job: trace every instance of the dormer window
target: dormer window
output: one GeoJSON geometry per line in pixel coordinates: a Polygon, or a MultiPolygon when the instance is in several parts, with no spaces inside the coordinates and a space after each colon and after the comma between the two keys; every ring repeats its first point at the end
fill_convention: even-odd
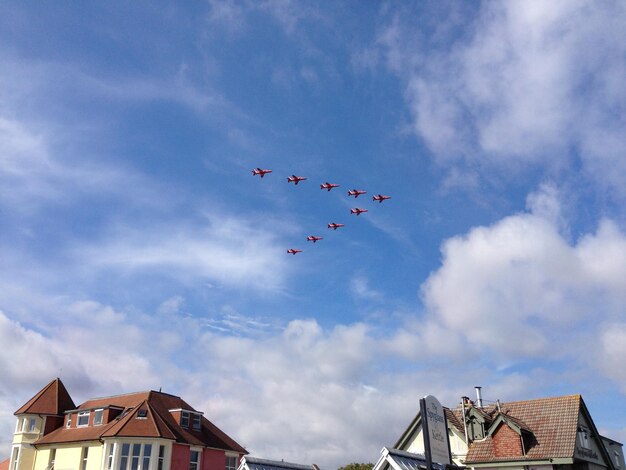
{"type": "Polygon", "coordinates": [[[66,422],[66,426],[68,429],[71,425],[71,414],[67,414],[66,422]]]}
{"type": "Polygon", "coordinates": [[[198,414],[193,414],[192,417],[192,426],[194,430],[200,430],[201,428],[201,416],[198,414]]]}
{"type": "Polygon", "coordinates": [[[89,411],[78,412],[78,417],[77,426],[80,427],[88,426],[90,413],[89,411]]]}
{"type": "Polygon", "coordinates": [[[148,414],[148,410],[146,409],[139,409],[136,417],[138,419],[147,419],[148,414]]]}
{"type": "Polygon", "coordinates": [[[180,422],[181,427],[187,428],[189,427],[189,423],[190,415],[189,411],[181,411],[181,415],[180,422]]]}
{"type": "Polygon", "coordinates": [[[94,426],[102,425],[103,421],[103,414],[104,410],[102,409],[96,409],[94,412],[94,423],[93,421],[94,426]]]}

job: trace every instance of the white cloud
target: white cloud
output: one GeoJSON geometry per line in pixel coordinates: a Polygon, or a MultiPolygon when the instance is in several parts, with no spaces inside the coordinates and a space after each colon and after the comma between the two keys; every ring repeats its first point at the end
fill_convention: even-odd
{"type": "Polygon", "coordinates": [[[599,324],[619,318],[626,306],[626,235],[610,220],[602,221],[596,232],[585,236],[573,243],[561,234],[555,215],[559,213],[555,192],[545,190],[528,198],[532,211],[507,217],[488,227],[475,227],[465,235],[449,239],[442,246],[442,266],[429,277],[422,287],[424,301],[433,318],[452,331],[463,336],[476,348],[490,350],[504,361],[510,358],[551,356],[569,353],[564,345],[558,353],[552,346],[556,342],[570,345],[576,335],[599,334],[596,328],[589,328],[589,319],[594,317],[599,324]]]}
{"type": "Polygon", "coordinates": [[[570,1],[537,1],[489,2],[483,4],[479,13],[459,38],[449,37],[445,48],[434,38],[427,39],[419,29],[405,27],[404,21],[397,14],[378,38],[378,43],[386,52],[388,66],[406,80],[408,102],[414,117],[415,131],[433,151],[439,164],[488,169],[498,168],[503,175],[530,166],[542,166],[556,173],[576,160],[578,154],[583,162],[583,171],[601,187],[614,190],[624,196],[626,165],[622,157],[626,148],[623,113],[626,108],[626,90],[618,84],[626,72],[626,8],[620,2],[598,3],[584,0],[570,1]]]}
{"type": "Polygon", "coordinates": [[[361,275],[357,275],[350,280],[350,290],[354,296],[361,299],[373,301],[382,299],[382,293],[374,289],[370,285],[369,281],[366,276],[361,275]]]}
{"type": "Polygon", "coordinates": [[[77,242],[75,247],[71,249],[72,266],[86,275],[90,272],[101,273],[110,271],[128,274],[139,273],[151,270],[185,283],[202,278],[222,285],[273,291],[282,290],[289,267],[285,260],[284,252],[274,232],[259,227],[253,220],[237,218],[229,215],[206,214],[206,224],[197,227],[180,222],[175,228],[170,225],[148,227],[123,226],[100,239],[82,243],[77,242]]]}

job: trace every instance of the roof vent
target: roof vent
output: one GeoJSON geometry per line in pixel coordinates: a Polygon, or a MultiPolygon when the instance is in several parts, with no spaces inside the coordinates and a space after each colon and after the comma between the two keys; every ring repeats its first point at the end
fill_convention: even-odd
{"type": "Polygon", "coordinates": [[[480,408],[483,408],[483,402],[481,390],[483,388],[480,386],[475,386],[477,402],[477,406],[480,408]]]}

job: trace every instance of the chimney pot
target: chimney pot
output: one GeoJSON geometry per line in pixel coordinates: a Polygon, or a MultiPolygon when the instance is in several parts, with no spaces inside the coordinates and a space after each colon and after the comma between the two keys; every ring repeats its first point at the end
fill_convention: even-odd
{"type": "Polygon", "coordinates": [[[480,408],[483,408],[483,402],[481,390],[483,388],[480,386],[475,386],[477,402],[477,406],[480,408]]]}

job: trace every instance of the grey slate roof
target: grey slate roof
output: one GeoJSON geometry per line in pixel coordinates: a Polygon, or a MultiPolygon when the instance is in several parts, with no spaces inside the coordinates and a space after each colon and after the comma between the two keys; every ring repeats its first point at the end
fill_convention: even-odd
{"type": "Polygon", "coordinates": [[[250,456],[246,456],[241,459],[239,470],[245,469],[248,470],[317,470],[317,467],[313,465],[305,465],[281,461],[277,461],[252,457],[250,456]]]}

